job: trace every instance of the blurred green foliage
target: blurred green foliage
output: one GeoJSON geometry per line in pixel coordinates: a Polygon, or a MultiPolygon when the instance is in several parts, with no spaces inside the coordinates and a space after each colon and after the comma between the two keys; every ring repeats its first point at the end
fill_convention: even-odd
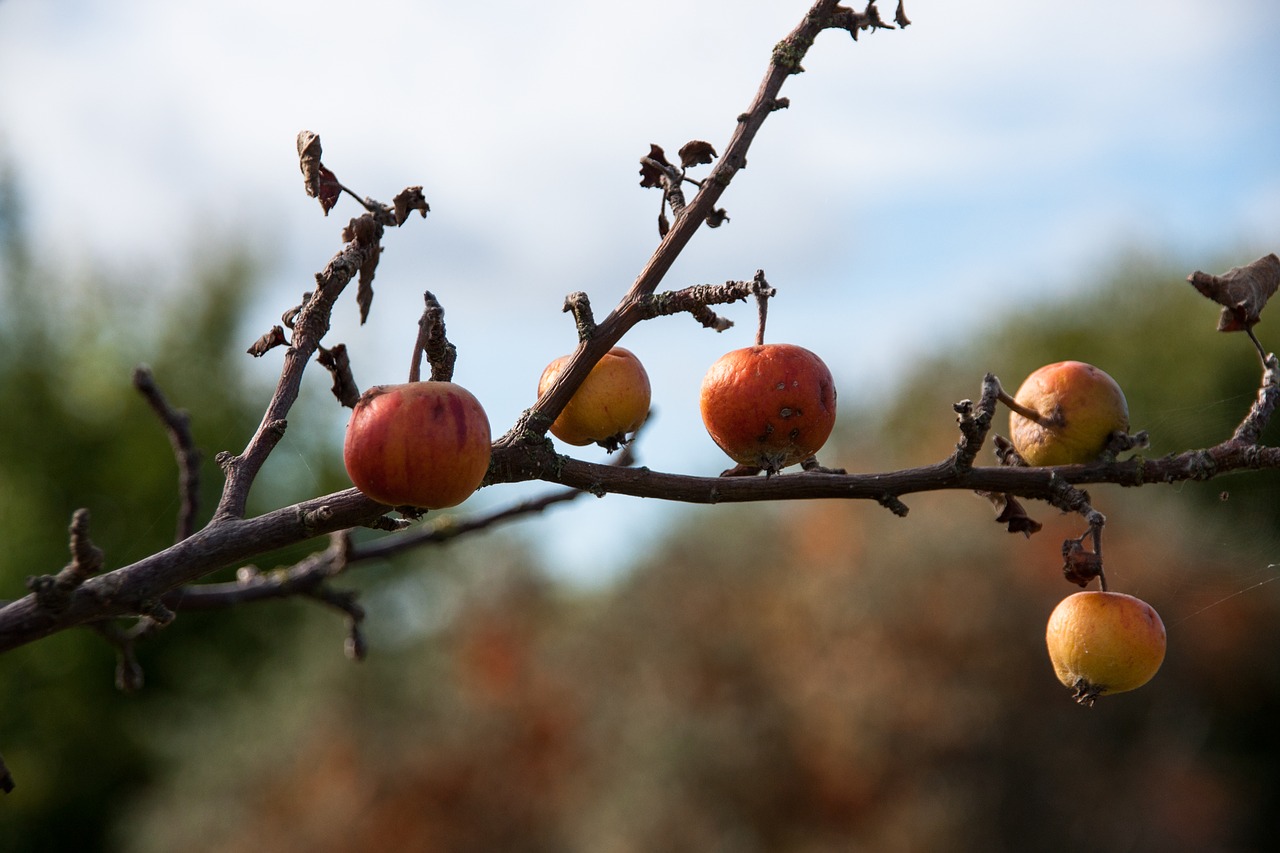
{"type": "MultiPolygon", "coordinates": [[[[105,552],[108,569],[125,565],[173,543],[179,506],[177,464],[161,423],[130,383],[134,364],[147,359],[172,405],[191,409],[195,444],[203,451],[201,524],[216,504],[222,480],[212,458],[220,449],[240,450],[255,428],[269,390],[245,382],[242,316],[257,270],[257,263],[235,247],[194,266],[194,281],[178,287],[133,269],[127,277],[96,270],[71,279],[66,270],[35,257],[11,180],[0,179],[0,410],[4,413],[0,455],[0,600],[22,597],[25,577],[56,572],[69,561],[67,525],[75,508],[90,508],[92,540],[105,552]]],[[[122,695],[114,686],[114,650],[91,630],[70,631],[0,656],[0,750],[20,787],[0,802],[0,851],[87,851],[107,849],[107,830],[124,801],[151,781],[154,759],[147,735],[157,714],[172,718],[206,702],[218,703],[250,681],[272,646],[290,631],[292,607],[181,616],[160,642],[145,643],[139,653],[148,684],[137,696],[122,695]]],[[[326,453],[309,467],[334,489],[342,484],[326,453]]],[[[309,452],[306,437],[292,439],[294,452],[309,452]]]]}

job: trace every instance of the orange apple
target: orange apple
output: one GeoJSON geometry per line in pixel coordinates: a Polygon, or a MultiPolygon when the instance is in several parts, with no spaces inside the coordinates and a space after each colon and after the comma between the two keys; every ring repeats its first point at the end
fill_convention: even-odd
{"type": "MultiPolygon", "coordinates": [[[[651,392],[648,376],[640,360],[629,350],[615,346],[597,362],[549,429],[552,434],[571,445],[583,446],[595,443],[614,449],[643,424],[649,412],[651,392]]],[[[570,356],[566,355],[552,361],[543,371],[538,386],[539,397],[553,384],[568,364],[570,356]]]]}
{"type": "Polygon", "coordinates": [[[1010,416],[1010,437],[1016,450],[1030,466],[1049,466],[1091,462],[1100,457],[1112,433],[1128,431],[1129,425],[1127,401],[1122,391],[1113,378],[1095,366],[1077,361],[1064,361],[1040,367],[1024,381],[1014,398],[1018,405],[1037,417],[1033,418],[1014,410],[1010,416]]]}
{"type": "Polygon", "coordinates": [[[1091,704],[1098,696],[1136,689],[1150,681],[1162,664],[1166,650],[1166,632],[1158,613],[1146,602],[1127,594],[1105,591],[1084,591],[1075,593],[1060,602],[1051,615],[1046,630],[1046,643],[1055,672],[1061,683],[1073,690],[1076,700],[1083,704],[1091,704]]]}
{"type": "Polygon", "coordinates": [[[479,487],[490,463],[491,432],[486,413],[475,397],[462,387],[445,381],[422,381],[399,385],[377,386],[366,391],[354,408],[344,441],[344,463],[354,485],[372,499],[390,506],[411,506],[430,509],[453,507],[466,499],[479,487]]]}
{"type": "Polygon", "coordinates": [[[823,361],[813,352],[792,344],[765,344],[732,351],[718,359],[706,373],[701,387],[700,406],[704,424],[713,440],[736,462],[772,473],[811,457],[823,446],[834,426],[836,414],[836,392],[831,373],[823,361]]]}

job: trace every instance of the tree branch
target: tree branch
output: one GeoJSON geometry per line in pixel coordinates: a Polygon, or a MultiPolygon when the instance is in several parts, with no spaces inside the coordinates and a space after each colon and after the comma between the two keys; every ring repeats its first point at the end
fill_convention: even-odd
{"type": "Polygon", "coordinates": [[[194,533],[199,503],[199,470],[201,462],[201,454],[194,444],[190,428],[190,417],[186,411],[173,409],[156,384],[151,369],[143,364],[135,368],[132,379],[135,387],[144,397],[160,419],[169,437],[179,467],[179,491],[181,502],[177,523],[175,541],[180,541],[194,533]]]}
{"type": "MultiPolygon", "coordinates": [[[[837,8],[837,0],[817,0],[800,23],[775,49],[770,66],[747,111],[738,116],[738,122],[728,145],[706,179],[702,180],[695,198],[682,208],[677,218],[614,311],[596,327],[590,339],[580,342],[560,375],[510,431],[496,441],[495,448],[539,441],[596,363],[635,325],[645,318],[644,300],[655,290],[698,229],[715,210],[715,205],[736,174],[747,164],[746,154],[765,120],[781,105],[777,95],[788,77],[802,70],[799,64],[817,36],[824,29],[845,27],[846,21],[832,17],[837,8]]],[[[881,23],[885,29],[893,26],[881,23]]]]}

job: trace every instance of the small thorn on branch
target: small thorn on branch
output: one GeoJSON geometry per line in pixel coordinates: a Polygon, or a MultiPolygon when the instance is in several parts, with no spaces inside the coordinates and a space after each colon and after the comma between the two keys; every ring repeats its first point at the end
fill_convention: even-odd
{"type": "Polygon", "coordinates": [[[878,503],[890,511],[896,516],[901,517],[906,517],[909,513],[909,507],[895,495],[889,494],[885,494],[876,499],[878,503]]]}
{"type": "Polygon", "coordinates": [[[70,601],[71,593],[91,577],[101,572],[104,564],[104,553],[89,539],[89,526],[90,514],[88,509],[82,508],[74,511],[69,529],[69,548],[72,559],[57,575],[47,575],[27,578],[27,587],[36,594],[38,606],[56,612],[66,609],[70,601]]]}
{"type": "Polygon", "coordinates": [[[594,334],[596,327],[588,295],[581,291],[575,291],[566,296],[562,310],[573,315],[575,322],[579,341],[583,343],[589,341],[594,334]]]}
{"type": "Polygon", "coordinates": [[[1028,467],[1026,462],[1020,455],[1009,440],[1003,436],[996,434],[992,440],[994,451],[998,461],[1002,466],[1011,467],[1028,467]]]}
{"type": "Polygon", "coordinates": [[[952,463],[958,473],[970,470],[989,432],[1001,389],[998,378],[988,372],[984,377],[980,399],[976,405],[970,400],[964,400],[954,405],[961,436],[952,457],[952,463]]]}
{"type": "Polygon", "coordinates": [[[847,473],[846,469],[840,468],[831,468],[823,466],[818,462],[816,455],[807,458],[801,461],[802,470],[807,473],[820,474],[843,475],[847,473]]]}
{"type": "Polygon", "coordinates": [[[1149,447],[1149,434],[1145,429],[1132,434],[1121,431],[1115,431],[1109,435],[1103,451],[1104,456],[1109,459],[1114,459],[1117,454],[1137,449],[1143,449],[1149,447]]]}
{"type": "Polygon", "coordinates": [[[453,344],[448,341],[446,336],[443,307],[430,291],[425,291],[424,295],[425,309],[419,321],[419,333],[416,341],[409,374],[409,382],[420,381],[422,356],[425,355],[431,368],[431,381],[452,381],[457,352],[453,344]]]}

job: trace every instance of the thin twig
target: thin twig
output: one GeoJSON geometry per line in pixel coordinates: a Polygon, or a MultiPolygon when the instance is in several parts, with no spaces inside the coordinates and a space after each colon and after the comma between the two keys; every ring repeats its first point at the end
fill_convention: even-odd
{"type": "Polygon", "coordinates": [[[135,388],[141,393],[163,424],[172,446],[179,470],[179,492],[181,500],[177,523],[175,542],[185,539],[195,531],[199,500],[199,470],[201,462],[201,453],[195,446],[190,427],[190,416],[186,411],[175,409],[170,405],[156,383],[151,369],[145,365],[139,365],[133,372],[132,380],[135,388]]]}

